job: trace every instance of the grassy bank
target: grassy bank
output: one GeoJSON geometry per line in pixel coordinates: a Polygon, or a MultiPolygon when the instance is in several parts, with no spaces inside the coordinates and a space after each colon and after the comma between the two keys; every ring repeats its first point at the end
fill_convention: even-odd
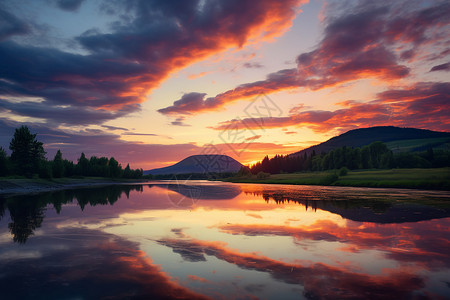
{"type": "Polygon", "coordinates": [[[0,195],[3,194],[32,193],[50,191],[64,189],[85,187],[109,185],[115,184],[139,182],[147,180],[131,179],[118,179],[102,177],[91,177],[69,178],[57,178],[49,180],[37,178],[32,179],[16,177],[0,177],[0,195]]]}
{"type": "Polygon", "coordinates": [[[401,188],[427,189],[446,190],[450,190],[450,168],[435,168],[431,169],[402,169],[380,170],[360,170],[350,171],[344,176],[337,176],[338,171],[309,172],[285,174],[273,174],[266,178],[258,178],[254,175],[250,177],[233,177],[226,179],[226,181],[244,183],[260,183],[283,184],[308,185],[322,185],[341,186],[364,187],[401,188]]]}

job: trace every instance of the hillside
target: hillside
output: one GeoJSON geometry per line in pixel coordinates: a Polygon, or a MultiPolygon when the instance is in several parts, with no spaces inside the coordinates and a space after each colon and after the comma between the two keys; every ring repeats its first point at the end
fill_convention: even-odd
{"type": "Polygon", "coordinates": [[[440,132],[428,130],[412,128],[402,128],[391,126],[380,126],[378,127],[374,127],[351,130],[338,136],[332,138],[327,141],[291,154],[293,156],[302,155],[306,152],[309,156],[314,151],[318,154],[323,152],[326,153],[334,149],[345,146],[350,147],[361,147],[369,144],[375,141],[380,141],[388,144],[388,145],[393,151],[404,145],[408,145],[408,151],[421,151],[426,150],[427,146],[436,147],[442,146],[450,142],[450,132],[440,132]]]}
{"type": "Polygon", "coordinates": [[[186,158],[179,162],[171,166],[144,171],[144,175],[150,174],[155,175],[177,174],[198,173],[202,174],[209,173],[217,173],[234,172],[238,172],[243,165],[231,157],[224,155],[195,155],[186,158]]]}

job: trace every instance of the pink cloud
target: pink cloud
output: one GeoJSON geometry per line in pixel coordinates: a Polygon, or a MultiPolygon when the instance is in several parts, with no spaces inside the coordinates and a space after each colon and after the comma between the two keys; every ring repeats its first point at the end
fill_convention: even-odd
{"type": "Polygon", "coordinates": [[[407,3],[393,3],[388,6],[384,3],[379,5],[368,2],[352,8],[346,7],[343,14],[336,16],[328,16],[325,20],[324,37],[313,51],[297,56],[297,68],[281,70],[267,75],[265,80],[242,84],[233,89],[214,96],[206,98],[206,94],[196,93],[188,93],[168,107],[160,109],[159,112],[168,115],[186,115],[217,110],[234,101],[253,98],[261,94],[267,94],[302,87],[315,90],[333,86],[363,78],[376,78],[382,81],[390,82],[409,76],[410,68],[400,62],[407,56],[410,62],[425,45],[436,43],[440,39],[449,42],[444,29],[450,22],[446,16],[450,15],[450,5],[444,2],[434,4],[428,7],[416,7],[406,10],[401,8],[407,3]],[[199,96],[195,102],[188,101],[191,94],[199,96]],[[399,54],[396,48],[409,48],[399,54]]]}
{"type": "Polygon", "coordinates": [[[240,120],[232,120],[223,122],[213,128],[217,130],[224,130],[231,127],[241,129],[258,129],[261,125],[265,128],[281,128],[286,126],[307,127],[317,132],[326,132],[334,129],[347,130],[362,127],[389,125],[420,128],[444,131],[450,131],[450,122],[448,118],[450,114],[450,83],[441,83],[419,83],[403,89],[389,90],[378,94],[378,99],[366,103],[351,101],[341,103],[345,108],[334,111],[295,111],[286,117],[276,117],[256,119],[248,118],[240,120]]]}

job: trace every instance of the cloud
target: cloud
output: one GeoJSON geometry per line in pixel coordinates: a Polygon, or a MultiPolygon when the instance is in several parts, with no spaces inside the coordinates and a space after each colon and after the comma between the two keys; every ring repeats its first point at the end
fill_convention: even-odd
{"type": "Polygon", "coordinates": [[[6,11],[0,6],[0,42],[12,36],[16,35],[20,35],[27,34],[30,30],[29,26],[10,13],[6,11]]]}
{"type": "Polygon", "coordinates": [[[202,282],[203,283],[210,283],[210,281],[202,277],[194,275],[189,275],[187,276],[189,280],[202,282]]]}
{"type": "Polygon", "coordinates": [[[249,69],[254,68],[259,69],[264,67],[261,63],[257,62],[247,62],[242,65],[246,68],[251,68],[249,69]]]}
{"type": "Polygon", "coordinates": [[[267,94],[300,87],[315,90],[329,87],[364,78],[375,78],[379,80],[389,82],[407,77],[410,73],[410,68],[403,64],[403,60],[413,61],[423,48],[432,43],[436,43],[434,50],[445,48],[445,43],[449,42],[445,32],[445,26],[449,24],[450,4],[446,2],[433,3],[429,6],[420,6],[412,5],[405,9],[406,2],[389,4],[385,2],[378,4],[364,0],[361,4],[349,8],[347,1],[345,9],[338,9],[338,14],[329,11],[325,23],[324,36],[315,49],[310,52],[300,54],[296,60],[297,64],[296,68],[281,70],[268,74],[265,80],[242,84],[233,89],[214,96],[205,98],[206,94],[198,93],[190,93],[203,96],[198,98],[194,105],[184,104],[183,99],[175,101],[173,105],[159,110],[162,114],[178,114],[187,115],[220,109],[229,103],[237,100],[253,98],[261,94],[267,94]]]}
{"type": "Polygon", "coordinates": [[[125,132],[127,133],[122,133],[122,135],[138,136],[161,136],[157,134],[145,133],[141,133],[125,132]]]}
{"type": "Polygon", "coordinates": [[[46,106],[45,104],[28,101],[20,102],[16,103],[0,98],[0,111],[10,111],[16,115],[23,116],[32,116],[33,118],[37,118],[47,120],[49,124],[57,125],[87,125],[91,124],[95,121],[101,123],[112,120],[138,110],[137,106],[125,106],[116,111],[111,111],[104,109],[93,109],[88,107],[78,106],[80,107],[55,105],[46,106]]]}
{"type": "MultiPolygon", "coordinates": [[[[267,41],[285,32],[291,25],[303,0],[289,0],[282,3],[274,0],[263,0],[254,5],[253,1],[207,1],[201,6],[199,1],[168,2],[161,0],[149,1],[135,0],[126,2],[108,1],[100,3],[101,10],[116,20],[111,25],[107,33],[94,29],[88,30],[71,41],[78,45],[74,48],[79,52],[69,52],[50,47],[39,47],[9,39],[9,37],[27,33],[27,24],[3,9],[0,13],[2,24],[0,34],[0,68],[2,72],[0,76],[0,96],[7,100],[12,97],[39,97],[44,101],[40,104],[55,113],[45,114],[44,118],[49,122],[57,123],[61,121],[58,112],[71,112],[68,124],[75,118],[83,119],[83,124],[101,124],[106,121],[140,110],[140,103],[146,101],[146,95],[161,83],[173,72],[212,55],[233,47],[242,47],[249,43],[267,41]],[[62,111],[61,106],[69,109],[62,111]]],[[[10,106],[11,114],[17,113],[31,117],[43,117],[43,111],[31,109],[25,111],[18,106],[10,106]]],[[[57,5],[62,9],[73,11],[80,7],[82,1],[70,0],[58,0],[57,5]]]]}
{"type": "Polygon", "coordinates": [[[244,140],[246,141],[251,141],[261,138],[261,135],[254,135],[256,136],[249,137],[244,140]]]}
{"type": "Polygon", "coordinates": [[[106,125],[102,125],[100,126],[109,130],[117,130],[128,131],[128,129],[127,128],[112,126],[106,125]]]}
{"type": "Polygon", "coordinates": [[[431,68],[430,72],[439,71],[446,71],[450,70],[450,62],[448,63],[446,63],[434,66],[431,68]]]}
{"type": "MultiPolygon", "coordinates": [[[[100,156],[115,157],[124,167],[128,162],[132,168],[139,168],[150,169],[167,165],[167,162],[172,162],[181,160],[190,155],[199,154],[202,148],[193,144],[172,144],[168,145],[160,144],[148,144],[136,142],[130,142],[120,139],[120,135],[102,132],[97,130],[93,131],[84,130],[78,131],[61,130],[47,127],[45,124],[29,123],[30,132],[37,133],[37,139],[44,143],[44,148],[47,152],[47,157],[52,159],[58,148],[62,151],[63,157],[76,162],[82,151],[88,156],[100,156]]],[[[11,121],[0,120],[0,146],[8,149],[9,143],[14,133],[15,128],[21,127],[22,123],[11,121]]]]}
{"type": "Polygon", "coordinates": [[[85,0],[56,0],[56,5],[61,9],[67,11],[73,12],[77,11],[85,0]]]}
{"type": "Polygon", "coordinates": [[[349,101],[341,103],[345,108],[332,111],[315,110],[311,111],[292,110],[290,115],[286,117],[277,117],[234,119],[220,123],[212,129],[219,130],[225,130],[229,128],[238,129],[257,129],[261,127],[268,128],[279,128],[287,126],[304,127],[310,128],[316,132],[325,132],[335,129],[345,131],[360,127],[389,125],[421,128],[442,131],[450,131],[450,123],[448,119],[450,112],[450,83],[432,82],[423,82],[401,89],[388,90],[378,94],[378,99],[365,103],[354,101],[349,101]]]}
{"type": "Polygon", "coordinates": [[[204,98],[206,94],[204,93],[198,93],[192,92],[194,93],[187,93],[182,96],[179,100],[175,101],[173,107],[169,107],[162,109],[157,110],[161,113],[166,114],[168,114],[177,113],[185,111],[196,110],[200,109],[204,104],[204,98]]]}
{"type": "Polygon", "coordinates": [[[185,117],[179,117],[174,120],[176,121],[173,121],[169,124],[176,126],[192,126],[183,122],[185,119],[185,117]]]}
{"type": "Polygon", "coordinates": [[[261,81],[254,83],[241,85],[236,88],[217,95],[214,97],[205,98],[206,94],[194,92],[187,93],[173,103],[173,105],[165,108],[159,109],[158,112],[167,115],[189,115],[207,111],[212,111],[220,109],[230,102],[257,96],[261,94],[266,94],[281,90],[284,88],[287,89],[292,88],[297,86],[296,76],[297,72],[296,69],[287,69],[270,74],[269,73],[267,81],[261,81]]]}
{"type": "MultiPolygon", "coordinates": [[[[32,133],[37,133],[38,140],[44,143],[44,148],[47,152],[47,158],[52,159],[59,148],[63,152],[63,157],[76,162],[82,151],[88,156],[102,156],[113,157],[125,167],[128,162],[132,168],[141,168],[145,170],[163,167],[173,164],[191,155],[204,154],[220,154],[229,155],[244,164],[255,160],[268,153],[286,154],[298,151],[298,147],[272,143],[260,143],[252,140],[241,143],[218,143],[213,145],[209,144],[201,146],[194,143],[172,144],[148,144],[140,142],[133,142],[122,140],[120,134],[106,133],[100,130],[62,130],[39,123],[25,123],[9,120],[0,120],[0,146],[9,151],[9,144],[14,134],[14,130],[22,125],[27,125],[32,133]]],[[[160,136],[166,138],[171,137],[160,136]]]]}

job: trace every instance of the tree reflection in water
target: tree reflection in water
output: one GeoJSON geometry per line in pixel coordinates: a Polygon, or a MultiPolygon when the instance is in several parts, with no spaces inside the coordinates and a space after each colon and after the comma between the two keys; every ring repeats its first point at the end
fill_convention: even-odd
{"type": "Polygon", "coordinates": [[[63,205],[76,203],[83,211],[86,205],[94,206],[99,205],[112,205],[125,194],[128,199],[131,191],[143,192],[143,185],[114,185],[100,188],[92,188],[57,191],[43,194],[27,195],[21,195],[4,198],[0,198],[0,221],[5,215],[5,211],[8,209],[11,221],[8,225],[10,232],[13,237],[13,241],[21,244],[26,243],[27,239],[33,234],[35,230],[41,226],[45,215],[46,208],[50,205],[54,207],[56,212],[60,214],[63,205]]]}

